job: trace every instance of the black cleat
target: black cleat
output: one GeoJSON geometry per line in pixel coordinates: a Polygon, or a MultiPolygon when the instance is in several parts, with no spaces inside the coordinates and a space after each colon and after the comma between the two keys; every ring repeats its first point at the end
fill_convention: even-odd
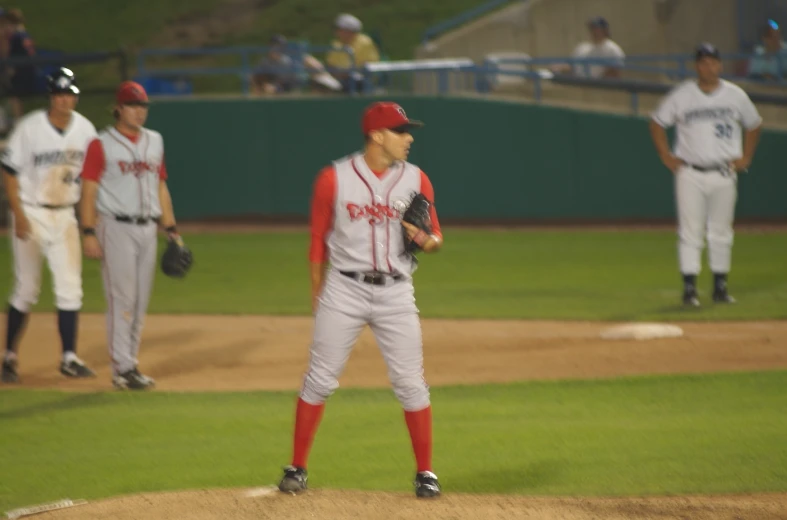
{"type": "Polygon", "coordinates": [[[2,366],[2,372],[0,378],[4,383],[15,383],[19,382],[19,379],[17,371],[17,359],[4,359],[2,366]]]}
{"type": "Polygon", "coordinates": [[[683,295],[683,305],[686,307],[700,307],[700,302],[696,291],[685,291],[683,295]]]}
{"type": "Polygon", "coordinates": [[[420,498],[431,498],[438,497],[441,493],[441,489],[436,475],[430,471],[424,471],[417,473],[414,483],[416,496],[420,498]]]}
{"type": "Polygon", "coordinates": [[[90,378],[95,377],[95,373],[83,363],[79,358],[74,358],[67,362],[63,361],[60,365],[60,372],[67,377],[76,378],[90,378]]]}
{"type": "Polygon", "coordinates": [[[116,388],[124,390],[144,390],[152,387],[156,384],[153,379],[140,373],[136,367],[113,378],[113,384],[116,388]]]}
{"type": "Polygon", "coordinates": [[[284,475],[280,482],[278,487],[280,491],[284,492],[297,493],[307,489],[307,473],[305,468],[301,468],[289,465],[284,468],[284,475]]]}
{"type": "Polygon", "coordinates": [[[731,304],[736,303],[735,298],[728,294],[726,288],[724,289],[718,289],[714,291],[713,296],[713,301],[716,303],[727,303],[731,304]]]}

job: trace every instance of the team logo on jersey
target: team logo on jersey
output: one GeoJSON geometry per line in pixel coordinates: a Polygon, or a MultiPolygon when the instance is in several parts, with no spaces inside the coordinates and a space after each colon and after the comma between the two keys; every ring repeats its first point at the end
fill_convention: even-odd
{"type": "Polygon", "coordinates": [[[81,164],[85,154],[83,150],[68,149],[66,150],[56,150],[39,153],[34,155],[34,164],[36,167],[53,164],[81,164]]]}
{"type": "Polygon", "coordinates": [[[727,107],[711,107],[707,108],[695,109],[686,112],[684,116],[685,123],[689,123],[695,120],[715,120],[719,119],[730,120],[735,118],[735,112],[733,108],[727,107]]]}
{"type": "Polygon", "coordinates": [[[149,172],[155,172],[158,170],[158,166],[154,164],[151,164],[145,161],[118,161],[118,166],[122,174],[132,174],[138,177],[149,172]]]}
{"type": "Polygon", "coordinates": [[[379,203],[360,205],[352,203],[347,203],[346,208],[350,219],[354,222],[360,220],[367,219],[371,225],[376,225],[388,220],[398,220],[402,217],[400,211],[393,207],[379,203]]]}

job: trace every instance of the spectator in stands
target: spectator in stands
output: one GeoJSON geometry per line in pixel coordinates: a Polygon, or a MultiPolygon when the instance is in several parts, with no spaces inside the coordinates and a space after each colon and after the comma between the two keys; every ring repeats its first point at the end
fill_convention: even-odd
{"type": "Polygon", "coordinates": [[[580,43],[573,52],[572,58],[609,59],[609,64],[587,64],[577,63],[572,66],[564,64],[552,68],[553,72],[566,73],[573,73],[578,76],[597,78],[618,78],[621,74],[621,70],[624,65],[625,54],[621,47],[610,38],[610,30],[608,21],[602,17],[597,17],[590,20],[587,25],[590,35],[590,41],[580,43]]]}
{"type": "MultiPolygon", "coordinates": [[[[9,67],[11,104],[13,119],[18,120],[24,113],[22,98],[36,93],[36,87],[37,67],[32,64],[22,64],[9,67]]],[[[24,17],[20,9],[10,9],[5,14],[5,20],[10,25],[9,58],[31,58],[35,56],[35,47],[32,39],[26,29],[24,23],[24,17]]]]}
{"type": "Polygon", "coordinates": [[[268,54],[261,60],[252,78],[252,93],[256,95],[268,95],[292,91],[298,84],[298,72],[296,65],[298,58],[302,55],[302,69],[310,78],[309,86],[314,88],[335,91],[341,90],[341,84],[326,71],[322,63],[310,54],[302,54],[289,47],[285,36],[278,34],[273,36],[269,42],[270,48],[268,54]]]}
{"type": "Polygon", "coordinates": [[[296,86],[297,78],[293,60],[287,52],[287,39],[281,35],[274,35],[269,42],[269,52],[260,62],[252,78],[252,93],[257,94],[272,94],[291,91],[296,86]]]}
{"type": "Polygon", "coordinates": [[[782,38],[779,25],[773,20],[768,21],[763,31],[762,40],[762,45],[756,47],[754,51],[755,57],[750,61],[749,72],[750,77],[758,79],[775,80],[787,78],[787,43],[782,38]]]}
{"type": "Polygon", "coordinates": [[[335,21],[335,29],[336,39],[332,43],[334,50],[329,52],[326,58],[326,63],[330,71],[342,84],[345,91],[349,91],[354,84],[356,91],[360,90],[363,76],[360,72],[351,73],[348,69],[352,67],[353,63],[348,53],[341,50],[347,48],[351,49],[354,56],[354,66],[359,69],[366,64],[380,61],[379,51],[373,40],[367,35],[362,32],[362,22],[354,16],[349,14],[340,14],[335,21]]]}

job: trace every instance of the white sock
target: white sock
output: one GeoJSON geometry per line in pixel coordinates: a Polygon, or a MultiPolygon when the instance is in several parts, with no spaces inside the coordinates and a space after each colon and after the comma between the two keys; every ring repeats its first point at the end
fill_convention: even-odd
{"type": "Polygon", "coordinates": [[[4,359],[7,360],[16,360],[17,358],[17,354],[13,351],[6,351],[4,359]]]}
{"type": "Polygon", "coordinates": [[[63,362],[65,363],[69,363],[73,361],[79,361],[79,359],[75,353],[71,351],[66,351],[63,355],[63,362]]]}

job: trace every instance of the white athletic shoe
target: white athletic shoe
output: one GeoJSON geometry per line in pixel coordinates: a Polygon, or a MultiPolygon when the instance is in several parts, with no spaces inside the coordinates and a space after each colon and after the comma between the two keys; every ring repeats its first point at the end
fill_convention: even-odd
{"type": "Polygon", "coordinates": [[[67,377],[78,378],[90,378],[95,377],[95,373],[80,359],[72,352],[67,352],[64,358],[60,365],[60,372],[67,377]]]}

